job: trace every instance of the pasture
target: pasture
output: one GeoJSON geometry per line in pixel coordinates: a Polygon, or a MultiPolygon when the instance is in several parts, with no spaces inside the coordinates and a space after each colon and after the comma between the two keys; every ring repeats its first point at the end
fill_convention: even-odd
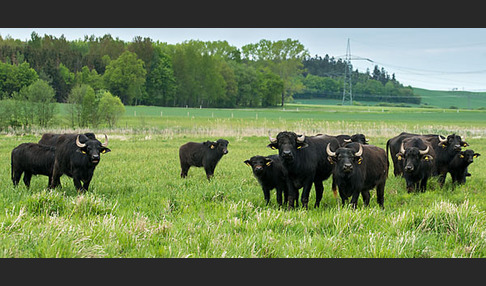
{"type": "Polygon", "coordinates": [[[23,142],[37,142],[43,132],[84,132],[89,130],[72,130],[59,118],[60,128],[46,130],[14,131],[0,135],[0,210],[0,257],[189,257],[193,258],[242,257],[271,258],[278,257],[486,257],[486,176],[483,171],[486,167],[486,111],[367,107],[288,105],[284,108],[231,110],[146,107],[128,107],[125,115],[114,129],[103,128],[91,129],[99,137],[104,133],[108,134],[111,152],[103,155],[94,175],[89,191],[81,194],[76,191],[70,177],[61,177],[62,189],[48,190],[46,176],[33,177],[30,190],[22,184],[14,189],[10,177],[10,151],[23,142]],[[251,171],[243,162],[252,156],[274,154],[278,151],[267,148],[269,131],[273,136],[284,130],[311,135],[322,133],[334,135],[364,133],[372,144],[384,148],[387,140],[403,131],[420,133],[459,134],[471,145],[467,148],[483,154],[468,169],[472,175],[464,185],[453,188],[449,175],[443,188],[439,188],[435,178],[431,180],[425,193],[406,193],[404,178],[394,178],[391,165],[385,191],[385,210],[378,208],[374,189],[369,207],[364,209],[361,196],[356,210],[341,206],[340,200],[333,197],[330,180],[324,181],[324,193],[320,208],[313,208],[316,193],[312,190],[308,210],[278,208],[273,190],[269,206],[265,205],[262,191],[251,171]],[[180,179],[178,147],[189,141],[200,142],[227,138],[229,153],[222,158],[216,168],[214,177],[209,183],[202,168],[191,168],[186,179],[180,179]]]}

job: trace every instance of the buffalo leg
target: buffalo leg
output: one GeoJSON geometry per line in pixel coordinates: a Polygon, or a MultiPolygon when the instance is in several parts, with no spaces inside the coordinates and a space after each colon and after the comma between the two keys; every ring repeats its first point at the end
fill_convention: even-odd
{"type": "Polygon", "coordinates": [[[215,166],[206,166],[208,167],[204,167],[208,181],[213,177],[214,173],[215,166]]]}
{"type": "Polygon", "coordinates": [[[352,196],[350,203],[353,209],[356,209],[357,208],[357,204],[360,193],[361,192],[355,191],[352,196]]]}
{"type": "Polygon", "coordinates": [[[316,199],[314,207],[317,208],[320,206],[320,203],[322,199],[324,187],[323,186],[323,182],[318,180],[314,182],[315,189],[316,193],[316,199]]]}
{"type": "Polygon", "coordinates": [[[421,192],[425,192],[427,187],[427,182],[428,178],[427,177],[423,179],[422,178],[420,185],[420,190],[421,192]]]}
{"type": "Polygon", "coordinates": [[[12,181],[14,186],[17,186],[19,182],[23,172],[22,171],[14,170],[16,171],[12,171],[12,181]]]}
{"type": "Polygon", "coordinates": [[[280,187],[276,187],[276,199],[279,206],[282,206],[282,189],[280,187]]]}
{"type": "Polygon", "coordinates": [[[33,174],[29,172],[25,172],[24,175],[23,180],[26,186],[29,187],[30,187],[30,183],[32,175],[33,174]]]}
{"type": "Polygon", "coordinates": [[[369,190],[365,190],[361,192],[361,194],[363,198],[363,203],[366,208],[369,204],[370,200],[370,194],[369,190]]]}
{"type": "Polygon", "coordinates": [[[308,204],[310,193],[310,191],[312,187],[312,181],[310,182],[306,182],[308,183],[304,184],[303,191],[301,197],[302,207],[306,209],[308,209],[308,204]]]}
{"type": "Polygon", "coordinates": [[[181,164],[181,178],[185,178],[187,176],[189,168],[190,168],[190,165],[185,164],[181,164]]]}
{"type": "MultiPolygon", "coordinates": [[[[270,190],[266,188],[263,188],[264,198],[266,202],[266,205],[268,205],[270,200],[270,190]]],[[[277,195],[277,199],[278,201],[278,197],[277,195]]]]}
{"type": "Polygon", "coordinates": [[[384,209],[384,204],[385,182],[378,184],[376,188],[377,196],[377,202],[382,209],[384,209]]]}
{"type": "Polygon", "coordinates": [[[445,182],[446,177],[447,173],[443,174],[440,174],[438,179],[439,185],[442,188],[445,182]]]}

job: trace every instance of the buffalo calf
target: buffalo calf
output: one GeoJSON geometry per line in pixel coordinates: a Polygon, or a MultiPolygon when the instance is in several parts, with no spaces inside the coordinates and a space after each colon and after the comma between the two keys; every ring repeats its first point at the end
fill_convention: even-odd
{"type": "Polygon", "coordinates": [[[287,203],[288,199],[288,173],[281,160],[278,155],[271,155],[266,157],[257,155],[250,158],[249,160],[245,160],[244,163],[251,167],[254,175],[262,188],[267,206],[270,200],[270,192],[272,189],[276,189],[276,197],[278,205],[282,206],[282,192],[284,195],[284,203],[287,203]]]}
{"type": "Polygon", "coordinates": [[[181,177],[184,178],[187,176],[189,168],[192,166],[199,167],[204,167],[207,178],[209,181],[214,174],[215,167],[222,157],[229,152],[227,148],[229,143],[226,139],[219,139],[216,141],[208,141],[200,143],[192,142],[188,142],[182,145],[179,149],[179,154],[181,169],[181,177]]]}
{"type": "Polygon", "coordinates": [[[23,173],[24,175],[23,180],[26,186],[29,187],[32,175],[44,175],[49,177],[49,183],[51,179],[55,155],[55,147],[33,143],[23,143],[13,149],[11,153],[11,178],[14,186],[17,186],[23,173]]]}
{"type": "Polygon", "coordinates": [[[478,153],[476,153],[472,150],[465,150],[459,152],[452,160],[449,164],[448,171],[451,175],[453,183],[462,184],[466,183],[467,170],[468,166],[473,163],[473,159],[478,157],[481,155],[478,153]]]}

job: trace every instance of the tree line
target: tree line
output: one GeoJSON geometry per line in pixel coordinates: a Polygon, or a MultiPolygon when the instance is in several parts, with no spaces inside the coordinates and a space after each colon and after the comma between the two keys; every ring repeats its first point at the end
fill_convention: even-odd
{"type": "MultiPolygon", "coordinates": [[[[54,90],[54,101],[59,102],[74,102],[73,92],[78,91],[83,86],[89,86],[97,94],[107,92],[120,99],[124,105],[143,105],[205,107],[268,107],[282,105],[296,97],[334,97],[342,91],[345,62],[329,57],[312,57],[299,41],[290,39],[275,41],[264,40],[238,48],[225,41],[205,42],[191,39],[174,45],[138,36],[128,43],[108,34],[101,37],[87,36],[82,39],[68,41],[64,36],[56,37],[49,35],[40,36],[33,31],[29,40],[23,41],[9,37],[0,38],[0,60],[3,64],[0,74],[0,96],[4,99],[12,98],[24,87],[39,79],[45,82],[54,90]]],[[[411,88],[402,86],[394,76],[390,77],[383,68],[375,67],[374,73],[353,71],[353,92],[360,94],[393,98],[412,98],[420,102],[420,98],[414,95],[411,88]]]]}

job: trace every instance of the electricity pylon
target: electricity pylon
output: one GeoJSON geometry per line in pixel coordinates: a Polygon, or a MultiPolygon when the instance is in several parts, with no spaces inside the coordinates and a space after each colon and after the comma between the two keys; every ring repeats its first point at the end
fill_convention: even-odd
{"type": "Polygon", "coordinates": [[[344,62],[345,62],[344,83],[343,91],[342,104],[343,106],[347,100],[349,102],[351,106],[353,104],[352,87],[352,72],[351,57],[350,44],[350,40],[348,37],[347,45],[347,49],[345,58],[344,62]]]}

